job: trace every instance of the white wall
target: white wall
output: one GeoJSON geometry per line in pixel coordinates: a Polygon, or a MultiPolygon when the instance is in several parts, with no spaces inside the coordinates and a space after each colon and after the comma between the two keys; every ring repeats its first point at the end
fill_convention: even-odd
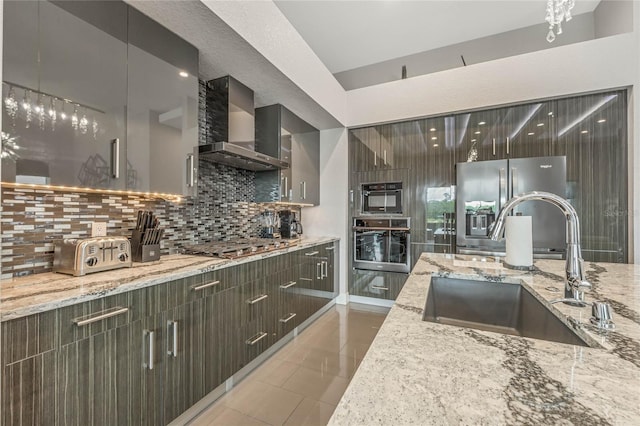
{"type": "Polygon", "coordinates": [[[349,234],[348,201],[348,138],[346,129],[339,128],[320,131],[320,173],[321,177],[320,184],[321,190],[319,206],[303,209],[303,220],[305,235],[310,236],[334,236],[340,238],[340,260],[339,269],[340,273],[339,286],[340,296],[337,303],[345,303],[348,279],[348,238],[349,234]]]}

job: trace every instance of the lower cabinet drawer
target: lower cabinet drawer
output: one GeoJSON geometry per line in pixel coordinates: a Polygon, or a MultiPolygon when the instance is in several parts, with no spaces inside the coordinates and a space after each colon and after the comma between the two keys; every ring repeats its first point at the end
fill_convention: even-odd
{"type": "Polygon", "coordinates": [[[353,269],[352,271],[349,291],[350,295],[369,297],[382,299],[395,300],[402,288],[409,274],[394,273],[390,272],[367,271],[363,270],[353,269]]]}

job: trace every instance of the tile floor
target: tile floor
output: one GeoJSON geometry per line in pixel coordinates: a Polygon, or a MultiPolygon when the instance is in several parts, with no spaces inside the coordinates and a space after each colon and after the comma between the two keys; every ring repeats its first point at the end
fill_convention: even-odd
{"type": "Polygon", "coordinates": [[[352,304],[348,306],[336,305],[255,370],[240,383],[191,422],[190,426],[221,425],[326,425],[340,399],[369,347],[385,317],[388,309],[352,304]]]}

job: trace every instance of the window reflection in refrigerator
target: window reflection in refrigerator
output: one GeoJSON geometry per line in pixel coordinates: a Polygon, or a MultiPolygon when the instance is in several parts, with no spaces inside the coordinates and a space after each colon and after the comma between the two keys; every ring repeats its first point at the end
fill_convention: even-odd
{"type": "Polygon", "coordinates": [[[455,242],[456,238],[455,223],[455,193],[456,187],[452,185],[441,187],[433,187],[427,188],[426,217],[427,251],[441,253],[451,253],[455,252],[455,242]]]}

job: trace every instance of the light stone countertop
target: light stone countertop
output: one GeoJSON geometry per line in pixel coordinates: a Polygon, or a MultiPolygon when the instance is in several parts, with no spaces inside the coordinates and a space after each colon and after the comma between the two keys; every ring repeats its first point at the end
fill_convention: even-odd
{"type": "Polygon", "coordinates": [[[333,237],[301,238],[297,245],[287,248],[235,259],[225,259],[179,254],[162,256],[160,260],[147,263],[134,263],[132,267],[90,274],[78,277],[56,273],[44,273],[0,281],[0,321],[10,320],[66,306],[154,285],[215,270],[307,248],[315,245],[339,241],[333,237]]]}
{"type": "Polygon", "coordinates": [[[330,420],[329,425],[408,425],[595,424],[640,425],[640,265],[585,262],[587,277],[594,287],[586,296],[587,301],[601,300],[611,303],[616,330],[601,334],[589,323],[581,328],[601,347],[582,347],[421,321],[432,275],[505,282],[519,280],[547,305],[584,323],[589,321],[591,307],[577,308],[560,303],[551,305],[546,301],[563,296],[565,261],[536,259],[533,273],[507,269],[493,259],[483,263],[478,256],[422,254],[330,420]]]}

